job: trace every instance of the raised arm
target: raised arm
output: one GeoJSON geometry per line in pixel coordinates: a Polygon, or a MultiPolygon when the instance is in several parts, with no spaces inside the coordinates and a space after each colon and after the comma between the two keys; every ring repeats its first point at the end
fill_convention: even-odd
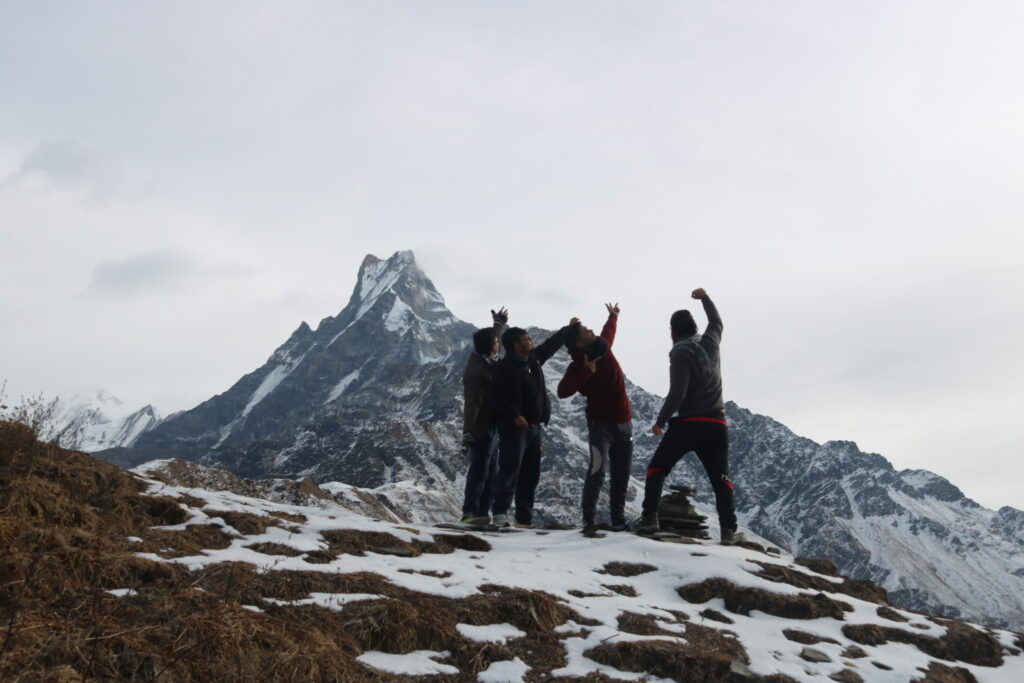
{"type": "Polygon", "coordinates": [[[700,300],[705,311],[708,321],[708,325],[702,337],[713,339],[716,345],[720,343],[723,329],[723,323],[715,305],[702,287],[692,292],[692,298],[700,300]]]}
{"type": "Polygon", "coordinates": [[[509,317],[507,309],[503,307],[497,311],[491,310],[493,325],[493,330],[496,338],[500,344],[501,339],[504,333],[508,328],[508,324],[509,317]]]}
{"type": "Polygon", "coordinates": [[[603,338],[610,348],[613,345],[617,326],[617,320],[620,310],[618,304],[606,303],[606,309],[608,310],[609,316],[603,328],[600,336],[603,338]]]}
{"type": "MultiPolygon", "coordinates": [[[[533,350],[533,355],[542,366],[564,344],[564,338],[569,326],[565,326],[554,333],[540,345],[533,350]]],[[[573,317],[570,322],[570,325],[578,322],[578,318],[573,317]]]]}

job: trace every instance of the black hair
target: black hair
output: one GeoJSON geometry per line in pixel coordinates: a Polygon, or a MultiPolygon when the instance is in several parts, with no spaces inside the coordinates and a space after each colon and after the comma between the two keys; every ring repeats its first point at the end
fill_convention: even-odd
{"type": "Polygon", "coordinates": [[[679,338],[687,338],[697,333],[697,325],[689,311],[684,309],[674,312],[671,317],[670,324],[672,332],[679,338]]]}
{"type": "Polygon", "coordinates": [[[502,335],[502,343],[508,354],[513,354],[516,343],[527,333],[525,329],[517,327],[511,327],[502,335]]]}
{"type": "Polygon", "coordinates": [[[496,334],[492,327],[478,329],[473,335],[473,342],[475,351],[481,354],[488,355],[491,353],[494,344],[496,340],[496,334]]]}
{"type": "Polygon", "coordinates": [[[565,347],[570,350],[574,350],[581,330],[581,322],[576,322],[567,326],[566,331],[563,337],[565,347]]]}

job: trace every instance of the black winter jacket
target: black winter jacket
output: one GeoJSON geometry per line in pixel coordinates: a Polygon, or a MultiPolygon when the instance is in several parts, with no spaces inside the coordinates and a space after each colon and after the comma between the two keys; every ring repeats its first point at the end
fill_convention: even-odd
{"type": "Polygon", "coordinates": [[[492,402],[496,413],[496,422],[499,432],[506,433],[514,429],[515,418],[522,415],[530,425],[545,424],[550,420],[551,407],[541,366],[562,346],[567,327],[563,327],[538,346],[525,359],[508,354],[496,364],[491,385],[492,402]]]}

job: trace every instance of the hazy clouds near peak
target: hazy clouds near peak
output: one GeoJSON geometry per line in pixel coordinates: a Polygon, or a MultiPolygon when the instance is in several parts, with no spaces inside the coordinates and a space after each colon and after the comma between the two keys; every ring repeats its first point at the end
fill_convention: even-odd
{"type": "Polygon", "coordinates": [[[96,267],[87,289],[90,294],[114,296],[129,296],[140,293],[183,290],[199,288],[213,280],[240,278],[253,274],[256,269],[237,263],[208,263],[198,256],[182,250],[167,248],[135,254],[121,259],[101,261],[96,267]]]}

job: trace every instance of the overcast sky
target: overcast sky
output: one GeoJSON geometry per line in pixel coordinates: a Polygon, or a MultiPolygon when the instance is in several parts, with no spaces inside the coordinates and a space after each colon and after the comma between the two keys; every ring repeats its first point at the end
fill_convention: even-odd
{"type": "Polygon", "coordinates": [[[667,390],[668,317],[698,285],[707,288],[725,319],[723,362],[727,398],[816,440],[845,439],[887,457],[896,467],[932,469],[987,506],[1024,506],[1024,126],[1024,5],[1019,2],[729,2],[421,2],[0,2],[0,373],[9,397],[37,393],[63,397],[103,387],[134,408],[151,402],[164,413],[192,407],[258,367],[303,319],[313,325],[345,306],[363,256],[412,249],[457,316],[484,325],[491,307],[507,305],[514,323],[556,327],[575,314],[595,328],[604,321],[603,301],[618,301],[623,309],[616,351],[628,376],[659,395],[667,390]]]}

